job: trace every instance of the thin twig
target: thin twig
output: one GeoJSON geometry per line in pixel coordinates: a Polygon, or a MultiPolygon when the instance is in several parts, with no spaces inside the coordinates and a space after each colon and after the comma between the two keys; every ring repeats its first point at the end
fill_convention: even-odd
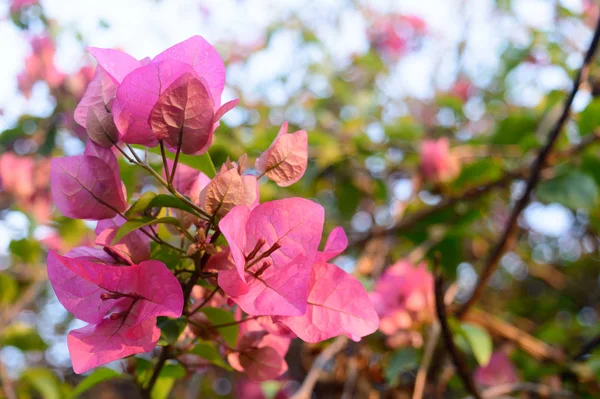
{"type": "Polygon", "coordinates": [[[340,352],[346,345],[348,341],[348,338],[344,336],[339,336],[328,346],[323,350],[315,360],[310,370],[304,380],[300,388],[290,399],[309,399],[316,384],[323,370],[324,366],[340,352]]]}
{"type": "MultiPolygon", "coordinates": [[[[494,190],[506,187],[514,181],[520,179],[526,178],[530,176],[531,168],[530,164],[508,172],[496,179],[478,186],[467,189],[460,193],[446,197],[437,204],[405,216],[392,226],[386,229],[376,230],[371,231],[368,235],[362,238],[352,241],[350,245],[360,247],[373,238],[387,236],[410,230],[420,222],[425,219],[438,213],[448,209],[462,201],[472,201],[480,199],[484,195],[494,190]]],[[[561,159],[567,159],[579,153],[596,142],[600,141],[600,132],[597,131],[584,137],[580,143],[566,150],[561,151],[554,154],[549,161],[556,162],[561,159]]],[[[553,165],[544,165],[543,170],[553,165]]]]}
{"type": "MultiPolygon", "coordinates": [[[[170,176],[168,180],[168,184],[172,187],[172,183],[175,177],[176,169],[178,165],[179,158],[181,150],[183,135],[183,128],[180,129],[179,138],[179,143],[177,148],[173,165],[173,168],[170,176]]],[[[166,176],[169,176],[168,172],[166,172],[166,176]]]]}
{"type": "MultiPolygon", "coordinates": [[[[440,326],[436,319],[431,325],[428,334],[427,342],[425,347],[423,356],[417,374],[415,382],[415,387],[413,392],[412,399],[421,399],[423,396],[427,379],[428,372],[440,335],[440,326]]],[[[458,290],[457,284],[452,284],[446,291],[444,298],[444,302],[446,306],[451,305],[458,290]]]]}
{"type": "Polygon", "coordinates": [[[157,365],[154,369],[153,373],[147,385],[142,390],[142,395],[146,398],[151,398],[151,392],[159,376],[162,369],[166,363],[166,362],[170,356],[169,351],[170,353],[170,346],[167,345],[162,348],[160,356],[157,365]]]}
{"type": "Polygon", "coordinates": [[[561,363],[565,358],[564,354],[559,350],[550,346],[544,342],[537,339],[526,332],[508,323],[496,316],[480,310],[474,309],[465,316],[464,320],[470,322],[480,325],[493,334],[516,343],[521,349],[540,361],[549,359],[561,363]]]}
{"type": "Polygon", "coordinates": [[[587,355],[593,351],[596,347],[600,346],[600,335],[597,336],[591,340],[585,343],[580,350],[573,358],[574,361],[581,361],[585,359],[587,355]]]}
{"type": "Polygon", "coordinates": [[[169,176],[170,176],[167,159],[164,144],[162,140],[159,140],[160,149],[162,158],[164,171],[166,176],[168,180],[168,184],[170,185],[172,180],[169,176]]]}
{"type": "MultiPolygon", "coordinates": [[[[538,395],[541,397],[550,397],[554,398],[563,397],[576,397],[572,392],[565,390],[556,390],[546,385],[538,384],[527,382],[519,382],[515,383],[511,383],[499,385],[487,388],[482,393],[482,399],[491,399],[503,397],[514,392],[526,392],[538,395]]],[[[468,397],[465,399],[470,399],[473,397],[468,397]]]]}
{"type": "Polygon", "coordinates": [[[457,373],[467,391],[471,393],[475,399],[481,399],[466,363],[454,342],[451,330],[448,322],[445,303],[444,302],[443,286],[444,282],[442,275],[438,274],[435,279],[435,306],[445,345],[451,357],[457,373]]]}
{"type": "Polygon", "coordinates": [[[17,397],[13,386],[4,364],[0,358],[0,380],[2,388],[6,397],[6,399],[17,399],[17,397]]]}
{"type": "Polygon", "coordinates": [[[194,314],[207,304],[214,296],[219,291],[219,287],[215,287],[215,289],[206,297],[202,303],[201,303],[190,312],[188,316],[192,316],[194,314]]]}
{"type": "Polygon", "coordinates": [[[481,297],[489,280],[498,266],[500,259],[508,248],[512,245],[518,225],[517,221],[530,200],[531,195],[540,179],[542,171],[553,148],[570,114],[571,107],[575,97],[583,81],[587,79],[589,68],[596,52],[600,36],[600,17],[597,23],[596,29],[584,59],[583,63],[574,80],[572,89],[564,105],[561,115],[551,131],[545,144],[531,166],[531,173],[527,181],[524,191],[518,200],[509,217],[502,234],[487,260],[482,274],[470,298],[458,312],[458,318],[463,317],[469,310],[481,297]]]}

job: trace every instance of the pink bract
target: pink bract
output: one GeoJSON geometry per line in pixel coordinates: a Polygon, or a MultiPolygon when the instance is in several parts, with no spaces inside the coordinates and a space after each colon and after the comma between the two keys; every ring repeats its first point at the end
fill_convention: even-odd
{"type": "Polygon", "coordinates": [[[336,266],[328,263],[316,263],[313,267],[309,283],[308,307],[305,314],[301,316],[278,318],[281,322],[293,331],[298,337],[307,342],[319,342],[343,334],[356,341],[363,337],[376,331],[379,325],[379,319],[362,284],[355,278],[336,266]]]}
{"type": "Polygon", "coordinates": [[[486,366],[480,366],[475,370],[474,375],[475,382],[482,385],[489,386],[493,386],[512,383],[516,382],[518,379],[516,372],[515,366],[504,352],[498,351],[492,354],[488,363],[486,366]]]}
{"type": "Polygon", "coordinates": [[[272,145],[256,160],[256,168],[258,172],[263,173],[270,179],[282,187],[287,187],[298,181],[304,174],[307,168],[308,156],[308,140],[307,133],[302,130],[288,134],[288,124],[286,121],[282,126],[272,145]]]}
{"type": "Polygon", "coordinates": [[[127,203],[119,173],[118,163],[113,152],[92,142],[88,141],[84,155],[56,158],[51,160],[50,176],[52,196],[59,210],[66,216],[73,218],[97,220],[112,218],[127,208],[127,203]]]}
{"type": "Polygon", "coordinates": [[[458,158],[450,152],[449,142],[447,138],[443,138],[436,140],[424,140],[421,149],[421,161],[420,168],[424,179],[432,181],[436,183],[444,182],[452,180],[459,175],[460,169],[458,158]]]}

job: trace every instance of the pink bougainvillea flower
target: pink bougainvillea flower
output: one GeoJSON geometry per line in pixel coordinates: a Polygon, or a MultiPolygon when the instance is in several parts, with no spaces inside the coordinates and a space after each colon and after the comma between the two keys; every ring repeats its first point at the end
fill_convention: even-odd
{"type": "Polygon", "coordinates": [[[380,329],[384,334],[392,335],[399,331],[413,329],[432,320],[434,316],[433,276],[428,272],[425,263],[415,267],[407,261],[401,261],[388,268],[376,282],[374,291],[369,295],[380,318],[380,329]]]}
{"type": "Polygon", "coordinates": [[[437,140],[424,140],[421,149],[421,160],[420,169],[424,179],[438,183],[450,181],[457,177],[460,171],[459,159],[450,151],[449,142],[448,138],[441,138],[437,140]]]}
{"type": "Polygon", "coordinates": [[[518,380],[515,367],[514,365],[505,353],[501,351],[497,351],[492,354],[488,363],[486,366],[480,366],[475,370],[474,375],[475,382],[481,385],[488,386],[493,386],[512,383],[516,382],[518,380]]]}
{"type": "Polygon", "coordinates": [[[90,368],[133,354],[151,350],[158,337],[155,325],[157,316],[180,317],[183,309],[183,295],[180,283],[162,262],[152,260],[129,266],[114,266],[95,263],[83,258],[67,258],[50,250],[47,261],[49,279],[60,303],[76,317],[91,324],[70,333],[68,341],[75,371],[79,373],[86,371],[90,368]]]}
{"type": "Polygon", "coordinates": [[[117,159],[112,151],[97,145],[89,140],[83,155],[52,159],[50,174],[52,196],[59,210],[66,216],[73,218],[98,220],[112,218],[127,208],[126,198],[123,185],[120,179],[117,159]]]}
{"type": "Polygon", "coordinates": [[[287,364],[284,359],[290,344],[291,339],[269,334],[257,320],[250,320],[240,324],[240,330],[235,351],[228,354],[228,360],[231,366],[238,371],[245,372],[251,380],[258,381],[264,381],[274,379],[286,372],[288,368],[287,364]]]}
{"type": "Polygon", "coordinates": [[[23,8],[38,4],[38,0],[12,0],[12,2],[10,8],[10,13],[14,13],[18,12],[23,8]]]}
{"type": "Polygon", "coordinates": [[[133,318],[114,319],[103,319],[99,324],[90,324],[79,329],[72,330],[67,337],[67,342],[72,362],[74,373],[81,374],[91,369],[134,354],[148,352],[154,349],[160,336],[160,330],[156,325],[156,318],[149,318],[137,324],[133,324],[133,318]]]}
{"type": "Polygon", "coordinates": [[[221,106],[221,95],[224,86],[225,72],[223,62],[214,48],[200,36],[195,36],[166,50],[150,62],[134,70],[125,77],[117,89],[116,98],[113,109],[115,123],[124,142],[152,146],[157,145],[159,139],[164,140],[170,148],[175,149],[180,145],[183,152],[187,154],[203,153],[212,141],[212,134],[222,116],[237,104],[235,100],[221,106]]]}
{"type": "Polygon", "coordinates": [[[367,292],[358,280],[335,265],[326,263],[328,259],[341,253],[347,247],[347,238],[342,228],[336,228],[330,235],[325,248],[325,252],[320,254],[322,261],[313,264],[309,285],[308,307],[304,315],[292,317],[281,317],[277,319],[303,340],[309,342],[319,342],[332,337],[344,334],[357,342],[362,337],[370,334],[376,331],[379,325],[379,318],[369,299],[367,292]]]}
{"type": "Polygon", "coordinates": [[[254,315],[269,315],[298,316],[305,313],[308,294],[308,281],[312,264],[316,256],[324,220],[324,211],[321,205],[302,198],[290,198],[261,204],[252,210],[243,205],[235,207],[220,221],[219,226],[230,246],[231,256],[235,269],[219,271],[219,286],[242,287],[246,284],[248,288],[246,293],[225,291],[246,313],[254,315]]]}
{"type": "Polygon", "coordinates": [[[113,246],[112,241],[116,234],[119,227],[123,225],[126,221],[122,216],[118,215],[111,219],[100,220],[97,225],[95,231],[97,235],[95,244],[105,247],[130,263],[136,264],[149,259],[150,255],[150,238],[144,234],[139,230],[134,230],[126,235],[113,246]]]}
{"type": "Polygon", "coordinates": [[[302,177],[306,171],[308,158],[308,140],[307,133],[302,130],[288,134],[288,124],[286,121],[282,126],[272,145],[256,160],[256,168],[258,172],[264,174],[280,186],[285,187],[292,185],[302,177]]]}
{"type": "Polygon", "coordinates": [[[36,36],[31,39],[32,52],[25,60],[25,68],[17,77],[19,90],[27,97],[29,97],[34,83],[38,81],[44,81],[48,85],[50,89],[54,89],[60,86],[63,82],[65,78],[64,74],[57,70],[54,64],[54,60],[55,48],[54,44],[50,38],[46,36],[36,36]]]}
{"type": "Polygon", "coordinates": [[[49,184],[50,160],[46,158],[39,158],[37,159],[32,156],[18,156],[10,151],[0,155],[0,189],[4,192],[11,195],[15,203],[27,213],[40,223],[43,223],[49,220],[52,209],[49,184]]]}
{"type": "Polygon", "coordinates": [[[367,32],[372,46],[383,55],[395,59],[407,53],[418,45],[418,39],[427,32],[427,27],[425,22],[422,18],[412,15],[391,14],[377,17],[372,26],[367,32]]]}

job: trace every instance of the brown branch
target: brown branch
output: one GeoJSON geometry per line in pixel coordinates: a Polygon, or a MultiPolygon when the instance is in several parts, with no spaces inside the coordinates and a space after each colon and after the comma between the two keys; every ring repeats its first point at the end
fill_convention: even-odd
{"type": "Polygon", "coordinates": [[[17,397],[13,386],[4,364],[0,358],[0,379],[2,390],[6,398],[7,399],[17,399],[17,397]]]}
{"type": "MultiPolygon", "coordinates": [[[[438,204],[423,209],[405,216],[393,226],[386,229],[374,230],[364,237],[353,241],[349,246],[362,246],[368,241],[374,238],[386,236],[409,230],[423,220],[431,216],[448,209],[462,201],[471,201],[479,199],[484,195],[494,190],[506,187],[515,180],[528,178],[530,176],[531,166],[527,165],[505,173],[505,174],[497,179],[481,185],[467,189],[461,193],[444,198],[438,204]]],[[[543,171],[551,167],[560,159],[568,159],[572,156],[577,154],[596,142],[600,141],[600,132],[595,132],[584,137],[580,143],[568,149],[556,153],[548,159],[548,165],[544,166],[543,171]]]]}
{"type": "Polygon", "coordinates": [[[562,397],[576,397],[572,392],[564,390],[556,390],[546,385],[538,384],[527,382],[518,382],[516,383],[511,383],[499,385],[487,388],[482,393],[483,399],[490,399],[503,397],[514,392],[526,392],[537,395],[541,397],[551,397],[555,398],[562,397]]]}
{"type": "Polygon", "coordinates": [[[585,343],[577,354],[573,356],[573,360],[576,361],[581,361],[585,359],[587,355],[593,351],[596,347],[600,346],[600,334],[589,341],[585,343]]]}
{"type": "Polygon", "coordinates": [[[451,357],[457,373],[467,391],[471,393],[475,399],[481,399],[466,363],[454,342],[451,330],[447,319],[446,306],[444,302],[443,285],[444,281],[442,275],[438,274],[435,279],[435,306],[445,345],[451,357]]]}
{"type": "Polygon", "coordinates": [[[600,20],[599,18],[595,32],[585,56],[584,61],[574,80],[572,89],[564,105],[561,115],[551,131],[545,144],[531,166],[531,172],[522,195],[518,200],[509,217],[502,234],[487,260],[482,274],[470,298],[458,312],[458,317],[462,318],[481,297],[489,280],[498,266],[501,257],[514,241],[518,225],[517,222],[523,210],[529,202],[532,193],[540,179],[542,171],[553,148],[570,114],[570,110],[575,97],[583,81],[587,79],[588,70],[593,59],[600,39],[600,20]]]}
{"type": "Polygon", "coordinates": [[[336,354],[343,350],[347,343],[348,338],[344,336],[339,336],[328,346],[323,350],[315,360],[309,372],[303,382],[300,388],[290,399],[309,399],[316,384],[322,372],[323,368],[330,360],[334,358],[336,354]]]}
{"type": "Polygon", "coordinates": [[[142,396],[145,398],[151,398],[151,392],[159,376],[162,369],[166,363],[170,356],[169,351],[170,353],[170,346],[163,346],[157,365],[154,369],[153,373],[147,385],[142,390],[142,396]]]}
{"type": "Polygon", "coordinates": [[[465,316],[464,320],[477,324],[481,326],[491,333],[516,343],[521,349],[529,354],[537,360],[546,360],[550,359],[559,363],[563,362],[565,358],[564,352],[554,348],[532,336],[526,332],[504,321],[498,317],[482,311],[474,309],[465,316]]]}

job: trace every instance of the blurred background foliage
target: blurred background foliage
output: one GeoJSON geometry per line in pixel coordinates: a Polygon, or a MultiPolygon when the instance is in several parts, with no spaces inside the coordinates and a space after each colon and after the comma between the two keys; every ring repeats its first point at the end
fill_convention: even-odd
{"type": "MultiPolygon", "coordinates": [[[[165,43],[149,43],[165,32],[166,46],[197,32],[216,44],[228,68],[226,97],[240,97],[240,105],[224,118],[209,152],[216,165],[246,153],[253,159],[269,146],[283,121],[309,132],[310,165],[303,179],[285,190],[268,181],[261,186],[261,201],[294,196],[310,197],[326,207],[326,231],[340,224],[348,232],[352,245],[335,263],[360,277],[368,289],[387,266],[401,259],[432,261],[438,252],[447,281],[457,283],[456,303],[469,299],[483,261],[497,240],[537,152],[557,118],[598,18],[599,4],[590,0],[410,1],[281,1],[232,0],[223,2],[141,0],[125,5],[106,1],[106,13],[85,0],[78,5],[58,0],[0,2],[0,49],[4,59],[0,123],[0,179],[0,359],[3,387],[10,383],[18,398],[100,397],[136,397],[128,380],[119,376],[124,367],[142,374],[150,365],[143,357],[95,371],[84,379],[72,373],[65,340],[66,331],[78,326],[57,301],[45,277],[45,252],[50,248],[63,252],[76,245],[93,240],[93,225],[57,215],[49,198],[48,157],[82,152],[85,132],[73,122],[72,112],[93,73],[93,62],[84,52],[85,45],[122,47],[139,57],[156,54],[165,43]],[[419,168],[422,140],[447,138],[462,168],[455,179],[442,183],[423,178],[419,168]]],[[[469,367],[474,369],[487,341],[511,354],[519,379],[570,390],[577,397],[600,397],[600,351],[577,357],[585,343],[600,335],[599,233],[600,139],[600,70],[595,63],[576,98],[572,116],[561,135],[533,199],[520,218],[516,244],[503,258],[469,323],[480,326],[474,337],[458,343],[468,354],[469,367]],[[505,332],[517,328],[527,339],[505,332]]],[[[353,397],[410,397],[424,346],[390,348],[379,333],[349,347],[328,364],[314,393],[319,398],[340,397],[351,374],[353,397]]],[[[190,383],[199,397],[252,397],[237,393],[233,375],[215,368],[191,377],[178,365],[162,373],[159,384],[166,393],[174,386],[172,397],[184,397],[190,383]]],[[[264,383],[255,396],[273,397],[296,389],[323,346],[295,345],[288,354],[289,374],[283,381],[264,383]]],[[[447,397],[463,397],[465,392],[439,347],[425,396],[442,389],[447,397]]],[[[121,174],[130,195],[156,189],[148,175],[121,160],[121,174]]]]}

